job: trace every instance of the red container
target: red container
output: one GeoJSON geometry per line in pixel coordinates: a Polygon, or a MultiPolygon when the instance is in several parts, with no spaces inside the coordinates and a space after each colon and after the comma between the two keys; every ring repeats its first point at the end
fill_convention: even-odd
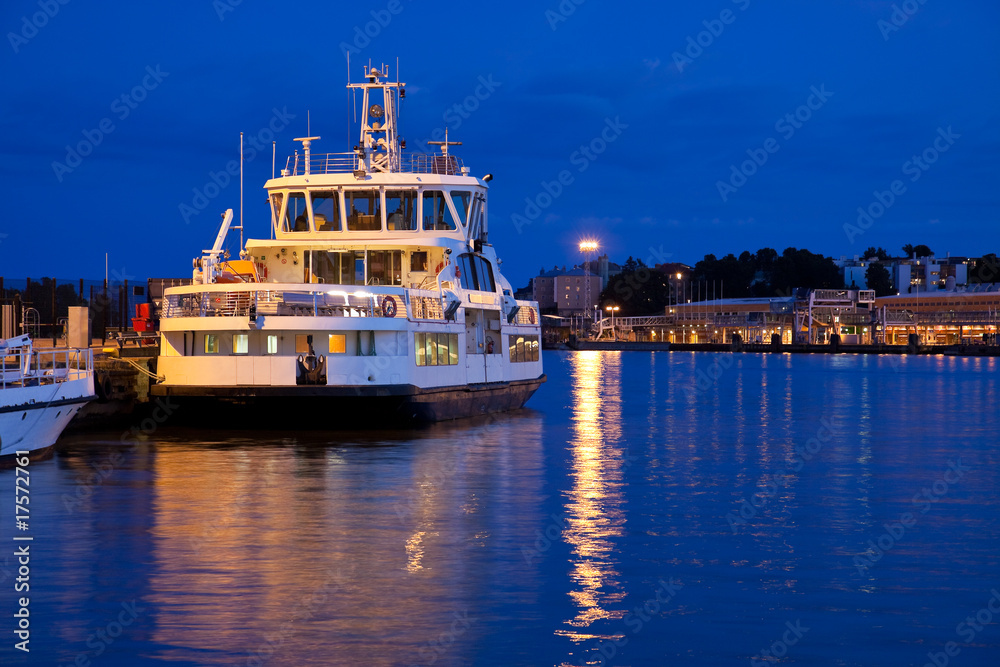
{"type": "Polygon", "coordinates": [[[135,332],[150,332],[154,330],[152,326],[150,318],[132,318],[132,327],[135,332]]]}
{"type": "Polygon", "coordinates": [[[136,317],[138,318],[151,319],[150,311],[151,313],[151,304],[147,302],[148,303],[142,303],[136,304],[136,317]]]}

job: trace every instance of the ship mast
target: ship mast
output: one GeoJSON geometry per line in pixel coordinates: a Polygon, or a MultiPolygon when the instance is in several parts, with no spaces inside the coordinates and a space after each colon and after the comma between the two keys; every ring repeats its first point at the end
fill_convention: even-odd
{"type": "Polygon", "coordinates": [[[367,65],[365,69],[366,83],[349,83],[347,88],[360,88],[362,92],[362,115],[360,144],[354,147],[358,157],[356,177],[363,178],[364,174],[372,172],[391,173],[400,171],[401,153],[397,124],[397,93],[400,97],[405,96],[405,83],[388,81],[388,73],[367,65]]]}

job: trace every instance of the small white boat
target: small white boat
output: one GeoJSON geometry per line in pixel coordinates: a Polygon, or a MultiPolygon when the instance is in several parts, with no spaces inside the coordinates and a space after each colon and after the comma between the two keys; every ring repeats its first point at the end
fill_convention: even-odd
{"type": "Polygon", "coordinates": [[[0,437],[0,461],[27,454],[33,457],[41,456],[50,450],[73,417],[89,401],[95,398],[93,354],[92,350],[70,348],[34,350],[31,339],[27,334],[0,341],[0,437]]]}

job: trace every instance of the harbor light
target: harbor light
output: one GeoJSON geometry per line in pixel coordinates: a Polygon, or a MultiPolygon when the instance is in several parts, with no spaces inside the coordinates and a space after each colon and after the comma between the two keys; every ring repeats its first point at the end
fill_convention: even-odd
{"type": "Polygon", "coordinates": [[[598,251],[599,245],[596,240],[584,240],[579,243],[579,247],[580,251],[586,253],[598,251]]]}

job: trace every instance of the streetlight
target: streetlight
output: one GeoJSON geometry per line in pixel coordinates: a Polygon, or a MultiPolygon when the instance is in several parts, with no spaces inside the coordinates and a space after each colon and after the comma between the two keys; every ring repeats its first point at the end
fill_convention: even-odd
{"type": "Polygon", "coordinates": [[[615,341],[617,340],[617,336],[614,323],[614,316],[615,312],[619,310],[619,306],[607,306],[605,309],[611,313],[611,323],[612,333],[615,341]]]}
{"type": "MultiPolygon", "coordinates": [[[[590,256],[598,250],[599,246],[598,241],[586,239],[579,243],[579,249],[584,255],[584,260],[585,304],[584,312],[589,314],[592,307],[590,291],[590,276],[589,272],[590,256]]],[[[589,326],[588,328],[588,338],[589,336],[589,326]]]]}

